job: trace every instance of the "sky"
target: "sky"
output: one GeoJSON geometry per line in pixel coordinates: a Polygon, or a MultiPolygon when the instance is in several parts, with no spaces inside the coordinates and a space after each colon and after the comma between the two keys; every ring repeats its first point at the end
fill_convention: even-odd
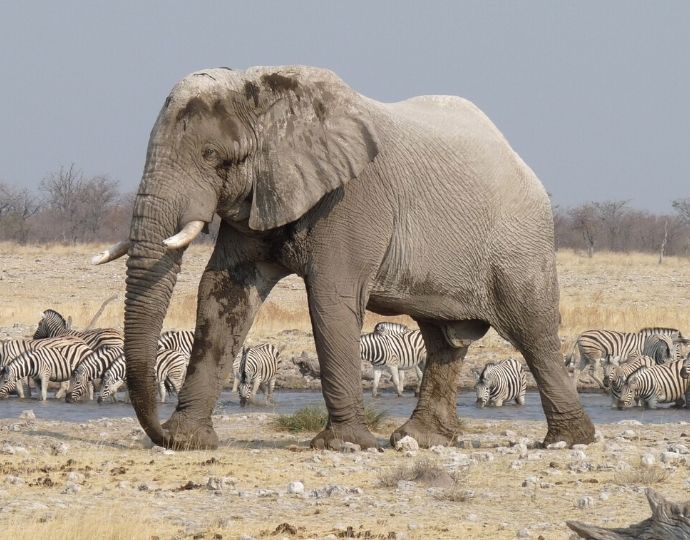
{"type": "Polygon", "coordinates": [[[593,200],[629,200],[631,206],[655,212],[670,212],[672,199],[690,197],[690,2],[684,1],[470,1],[263,1],[82,1],[0,1],[0,182],[34,188],[51,172],[73,163],[87,175],[106,175],[118,181],[123,191],[135,191],[141,176],[149,133],[163,102],[175,82],[194,70],[225,65],[239,70],[253,65],[307,64],[332,69],[358,92],[388,103],[423,94],[455,94],[472,100],[490,117],[543,182],[557,205],[570,206],[593,200]]]}

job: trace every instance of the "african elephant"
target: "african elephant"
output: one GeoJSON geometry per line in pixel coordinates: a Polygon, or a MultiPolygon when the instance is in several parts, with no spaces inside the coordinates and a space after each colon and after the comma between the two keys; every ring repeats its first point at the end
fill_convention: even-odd
{"type": "Polygon", "coordinates": [[[309,67],[254,67],[243,72],[222,68],[195,72],[177,83],[165,101],[151,133],[143,175],[136,198],[129,239],[95,257],[97,264],[127,253],[125,336],[128,387],[139,421],[155,444],[184,448],[216,448],[218,440],[210,417],[229,369],[261,305],[278,280],[294,272],[304,279],[329,418],[324,430],[312,440],[312,447],[335,446],[346,440],[368,448],[378,444],[365,425],[358,348],[365,308],[383,315],[408,314],[418,323],[429,354],[418,403],[410,419],[390,436],[392,443],[409,434],[426,446],[449,443],[460,430],[456,401],[461,364],[470,344],[492,327],[523,354],[538,384],[548,424],[547,442],[589,443],[595,432],[563,365],[558,335],[559,315],[551,205],[542,184],[483,113],[469,101],[453,96],[424,96],[386,105],[358,94],[330,71],[309,67]],[[222,219],[215,248],[199,284],[195,339],[188,372],[175,413],[161,426],[158,415],[153,370],[158,338],[185,248],[216,213],[222,219]]]}

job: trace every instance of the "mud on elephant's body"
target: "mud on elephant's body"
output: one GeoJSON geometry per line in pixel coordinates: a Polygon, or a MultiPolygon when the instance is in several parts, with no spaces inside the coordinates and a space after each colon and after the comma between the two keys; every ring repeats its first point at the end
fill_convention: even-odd
{"type": "Polygon", "coordinates": [[[142,425],[156,444],[184,447],[216,447],[217,441],[210,416],[235,354],[239,351],[263,300],[277,281],[292,272],[304,277],[329,419],[327,426],[311,443],[318,448],[344,439],[370,447],[378,443],[365,427],[358,344],[365,308],[381,314],[409,314],[420,326],[429,355],[418,404],[410,420],[392,435],[393,441],[409,433],[425,446],[449,442],[460,429],[455,406],[461,364],[470,343],[484,335],[490,326],[521,351],[537,381],[549,427],[546,441],[591,442],[594,432],[562,363],[558,334],[558,294],[550,202],[541,184],[483,113],[467,100],[446,96],[424,96],[393,104],[379,103],[357,94],[331,72],[303,66],[241,70],[213,69],[194,73],[176,85],[166,100],[151,134],[143,177],[136,200],[129,241],[100,256],[99,263],[129,251],[125,328],[128,381],[132,401],[142,425]],[[222,219],[216,247],[200,282],[195,340],[189,369],[176,412],[162,427],[158,420],[152,371],[157,341],[185,247],[216,212],[222,219]]]}

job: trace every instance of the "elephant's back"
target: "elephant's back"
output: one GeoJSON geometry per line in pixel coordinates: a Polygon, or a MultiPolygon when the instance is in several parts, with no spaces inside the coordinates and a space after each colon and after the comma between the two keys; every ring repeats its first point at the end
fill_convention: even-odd
{"type": "Polygon", "coordinates": [[[501,133],[486,115],[475,105],[471,101],[457,96],[445,95],[426,95],[411,98],[401,102],[386,104],[385,107],[401,122],[413,124],[421,129],[428,130],[443,138],[458,138],[466,140],[485,140],[507,145],[507,142],[501,133]]]}

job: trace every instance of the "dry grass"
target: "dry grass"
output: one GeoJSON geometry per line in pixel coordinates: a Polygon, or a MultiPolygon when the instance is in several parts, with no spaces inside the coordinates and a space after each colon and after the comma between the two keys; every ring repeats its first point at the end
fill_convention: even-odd
{"type": "Polygon", "coordinates": [[[615,474],[613,480],[614,484],[622,485],[649,486],[666,482],[670,475],[669,471],[659,465],[643,466],[645,465],[639,465],[626,471],[620,471],[615,474]]]}
{"type": "Polygon", "coordinates": [[[159,520],[154,524],[151,519],[144,516],[123,515],[113,508],[103,508],[99,510],[92,510],[76,515],[65,514],[53,519],[12,520],[2,527],[6,537],[15,540],[34,540],[39,537],[54,540],[90,540],[97,538],[104,540],[150,540],[156,537],[169,537],[173,535],[175,530],[166,526],[159,520]]]}

